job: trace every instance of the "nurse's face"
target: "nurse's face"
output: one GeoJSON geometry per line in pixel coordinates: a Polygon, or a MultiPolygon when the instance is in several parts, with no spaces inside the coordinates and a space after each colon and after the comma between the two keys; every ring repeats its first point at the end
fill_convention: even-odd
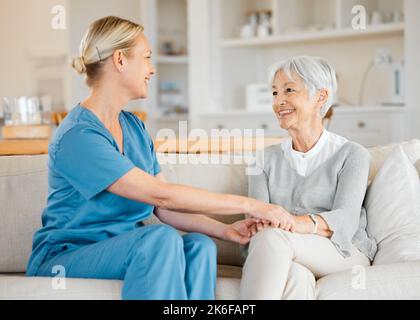
{"type": "Polygon", "coordinates": [[[148,95],[148,84],[152,76],[155,72],[155,69],[151,61],[151,55],[152,53],[147,39],[142,33],[138,39],[135,47],[131,50],[131,54],[127,58],[124,70],[121,75],[122,85],[129,94],[131,99],[145,99],[148,95]]]}

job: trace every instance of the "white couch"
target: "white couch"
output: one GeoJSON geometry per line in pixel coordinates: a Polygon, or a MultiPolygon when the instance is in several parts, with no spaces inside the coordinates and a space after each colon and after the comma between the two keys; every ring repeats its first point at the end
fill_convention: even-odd
{"type": "MultiPolygon", "coordinates": [[[[0,157],[0,299],[119,299],[122,281],[114,280],[66,279],[66,290],[54,289],[52,283],[57,279],[37,277],[29,278],[24,275],[27,262],[31,252],[32,236],[42,223],[40,217],[47,198],[47,156],[26,156],[24,157],[0,157]]],[[[367,267],[365,289],[355,289],[352,285],[353,274],[351,270],[326,276],[317,281],[317,299],[420,299],[420,261],[367,267]]],[[[245,165],[198,165],[176,164],[178,165],[162,165],[163,172],[171,182],[186,184],[214,191],[245,195],[247,191],[247,179],[245,173],[245,165]]],[[[238,245],[216,240],[218,247],[218,277],[216,299],[237,299],[243,260],[238,245]]],[[[393,146],[384,146],[369,149],[373,158],[370,175],[371,181],[393,146]]],[[[231,216],[223,221],[234,221],[241,216],[231,216]]],[[[420,175],[420,159],[416,164],[420,175]]],[[[153,218],[149,223],[157,223],[153,218]]]]}

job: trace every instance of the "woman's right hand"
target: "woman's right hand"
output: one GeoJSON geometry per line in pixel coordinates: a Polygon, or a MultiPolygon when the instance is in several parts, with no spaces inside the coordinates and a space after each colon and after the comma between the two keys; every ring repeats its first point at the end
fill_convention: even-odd
{"type": "Polygon", "coordinates": [[[258,201],[256,205],[248,214],[256,219],[260,219],[269,223],[273,227],[282,229],[286,231],[289,231],[295,227],[295,221],[292,215],[286,210],[282,207],[278,205],[263,203],[258,201]]]}

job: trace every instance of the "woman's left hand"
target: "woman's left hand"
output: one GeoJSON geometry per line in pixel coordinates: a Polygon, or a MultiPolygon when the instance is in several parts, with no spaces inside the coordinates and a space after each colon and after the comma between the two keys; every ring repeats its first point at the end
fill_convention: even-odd
{"type": "Polygon", "coordinates": [[[226,240],[238,243],[242,245],[248,244],[252,236],[251,229],[257,222],[253,219],[244,219],[246,220],[241,220],[231,224],[227,225],[224,230],[222,236],[223,240],[226,240]]]}

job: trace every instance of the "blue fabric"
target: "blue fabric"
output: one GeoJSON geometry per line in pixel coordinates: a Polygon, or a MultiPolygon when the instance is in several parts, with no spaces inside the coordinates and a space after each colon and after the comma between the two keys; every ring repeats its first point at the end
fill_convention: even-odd
{"type": "Polygon", "coordinates": [[[27,275],[34,275],[48,254],[65,250],[72,250],[108,239],[134,230],[139,222],[146,219],[152,214],[154,207],[148,204],[133,201],[110,193],[106,189],[132,169],[137,167],[152,175],[157,175],[161,171],[153,147],[153,143],[142,122],[134,115],[128,112],[122,111],[119,118],[123,133],[124,155],[120,153],[116,141],[95,114],[89,110],[77,105],[68,115],[57,130],[49,146],[48,175],[49,190],[47,204],[42,215],[42,228],[34,234],[32,254],[27,267],[27,275]]]}
{"type": "Polygon", "coordinates": [[[214,298],[217,268],[216,247],[213,241],[208,237],[202,234],[192,233],[182,236],[173,228],[167,225],[151,225],[140,227],[130,232],[90,245],[79,248],[50,253],[46,261],[40,266],[37,276],[56,276],[55,270],[57,266],[64,267],[65,274],[59,276],[82,278],[119,279],[124,280],[122,292],[122,299],[163,300],[183,300],[187,299],[200,300],[204,299],[209,300],[214,298]]]}

